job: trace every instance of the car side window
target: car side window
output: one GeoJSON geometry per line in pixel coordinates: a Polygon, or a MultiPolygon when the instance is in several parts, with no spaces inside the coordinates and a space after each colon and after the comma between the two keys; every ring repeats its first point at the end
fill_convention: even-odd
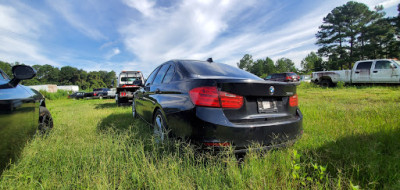
{"type": "Polygon", "coordinates": [[[147,86],[151,84],[153,80],[156,75],[158,70],[159,70],[159,67],[157,67],[149,76],[146,81],[145,86],[147,86]]]}
{"type": "Polygon", "coordinates": [[[356,70],[370,70],[372,65],[372,62],[360,62],[357,66],[356,70]]]}
{"type": "Polygon", "coordinates": [[[174,65],[172,63],[171,65],[166,73],[164,78],[162,82],[163,83],[168,83],[172,80],[175,69],[174,65]]]}
{"type": "Polygon", "coordinates": [[[162,66],[156,76],[153,82],[153,84],[161,84],[162,80],[164,77],[164,76],[170,65],[171,64],[166,64],[162,66]]]}
{"type": "Polygon", "coordinates": [[[391,66],[391,62],[389,61],[377,61],[375,65],[375,69],[391,69],[390,64],[391,66]]]}

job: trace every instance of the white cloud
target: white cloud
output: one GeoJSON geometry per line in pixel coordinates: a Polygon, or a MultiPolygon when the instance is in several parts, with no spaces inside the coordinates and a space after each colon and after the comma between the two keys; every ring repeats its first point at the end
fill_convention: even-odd
{"type": "Polygon", "coordinates": [[[39,41],[42,36],[41,28],[49,24],[49,18],[45,15],[23,4],[15,2],[11,5],[0,5],[0,45],[0,56],[2,61],[12,62],[16,61],[31,65],[36,64],[48,64],[56,66],[59,64],[44,56],[44,48],[41,48],[39,41]]]}
{"type": "Polygon", "coordinates": [[[394,6],[396,6],[400,3],[399,2],[398,0],[362,0],[359,2],[365,3],[368,7],[369,5],[370,9],[374,9],[375,6],[379,5],[383,5],[383,6],[385,9],[390,8],[394,6]]]}
{"type": "MultiPolygon", "coordinates": [[[[182,1],[171,9],[159,6],[153,1],[136,1],[124,0],[127,5],[139,11],[144,17],[136,18],[128,24],[120,29],[127,50],[135,54],[139,65],[146,69],[152,69],[166,60],[184,58],[204,60],[209,57],[213,57],[217,61],[234,65],[247,53],[252,54],[254,59],[264,58],[268,56],[276,59],[285,57],[293,60],[298,68],[301,61],[309,52],[317,50],[315,34],[322,23],[322,19],[334,8],[344,4],[348,1],[328,1],[317,6],[311,6],[309,10],[302,12],[309,13],[289,22],[269,23],[271,19],[284,17],[280,11],[287,8],[285,3],[279,4],[271,2],[269,6],[263,1],[206,1],[202,0],[196,1],[182,1]],[[240,23],[240,21],[247,17],[255,19],[247,23],[240,23]],[[260,15],[253,14],[267,7],[274,7],[270,8],[260,15]]],[[[396,5],[395,1],[390,0],[380,1],[364,1],[368,6],[373,7],[379,4],[383,4],[385,8],[396,5]]]]}
{"type": "Polygon", "coordinates": [[[155,4],[155,1],[149,0],[123,0],[127,5],[133,8],[134,8],[140,12],[145,16],[151,17],[154,16],[154,10],[153,8],[155,4]]]}
{"type": "MultiPolygon", "coordinates": [[[[152,7],[153,13],[157,12],[157,17],[148,17],[141,20],[136,20],[119,30],[124,38],[124,43],[128,50],[134,53],[137,57],[140,63],[150,63],[154,66],[170,59],[183,58],[193,58],[193,55],[200,54],[209,46],[216,41],[219,36],[228,29],[228,22],[235,15],[242,10],[249,7],[251,3],[242,3],[242,6],[238,6],[232,1],[221,1],[217,3],[199,0],[200,1],[183,1],[182,4],[177,5],[172,9],[167,9],[160,7],[156,8],[152,7]]],[[[141,12],[145,14],[146,11],[141,12]]]]}
{"type": "Polygon", "coordinates": [[[121,53],[120,49],[118,48],[113,48],[110,52],[109,51],[105,57],[107,61],[108,60],[117,55],[121,53]]]}
{"type": "Polygon", "coordinates": [[[90,27],[90,23],[85,22],[83,18],[80,17],[79,13],[76,13],[74,8],[70,3],[69,1],[57,0],[59,1],[48,0],[49,5],[59,13],[60,13],[63,18],[72,26],[78,30],[78,31],[91,38],[97,40],[106,39],[106,38],[101,32],[96,29],[92,27],[90,27]]]}

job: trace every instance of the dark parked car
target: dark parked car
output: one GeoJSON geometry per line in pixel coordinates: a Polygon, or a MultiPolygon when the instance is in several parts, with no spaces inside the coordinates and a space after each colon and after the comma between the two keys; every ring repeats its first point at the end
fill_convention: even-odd
{"type": "Polygon", "coordinates": [[[53,127],[53,121],[50,112],[47,110],[44,96],[37,91],[19,84],[20,80],[31,79],[36,75],[36,71],[31,67],[23,65],[17,65],[12,68],[12,72],[14,76],[11,80],[0,68],[0,173],[10,159],[14,159],[30,137],[36,133],[38,128],[40,132],[44,133],[53,127]]]}
{"type": "Polygon", "coordinates": [[[300,80],[300,76],[293,72],[286,72],[284,73],[278,73],[272,74],[266,77],[265,80],[275,81],[286,82],[298,82],[300,80]]]}
{"type": "Polygon", "coordinates": [[[266,81],[252,74],[232,66],[213,62],[182,60],[173,60],[160,65],[150,74],[143,87],[136,91],[132,107],[133,118],[139,117],[153,126],[154,134],[159,141],[163,141],[166,135],[185,139],[189,139],[207,147],[234,146],[237,152],[245,152],[248,146],[254,142],[260,144],[266,149],[283,146],[289,142],[293,142],[302,132],[302,115],[298,107],[298,99],[296,93],[296,84],[266,81]]]}
{"type": "Polygon", "coordinates": [[[106,98],[108,97],[108,91],[111,89],[105,88],[96,88],[98,89],[93,89],[93,96],[97,97],[98,98],[102,99],[103,97],[106,98]]]}
{"type": "Polygon", "coordinates": [[[81,99],[85,98],[85,92],[74,92],[74,93],[68,96],[68,98],[73,99],[81,99]]]}

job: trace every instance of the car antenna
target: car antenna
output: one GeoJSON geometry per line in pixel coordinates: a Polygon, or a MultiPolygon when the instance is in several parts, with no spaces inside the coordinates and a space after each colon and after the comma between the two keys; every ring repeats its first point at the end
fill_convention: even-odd
{"type": "Polygon", "coordinates": [[[207,62],[212,63],[213,61],[213,59],[211,57],[207,59],[207,62]]]}

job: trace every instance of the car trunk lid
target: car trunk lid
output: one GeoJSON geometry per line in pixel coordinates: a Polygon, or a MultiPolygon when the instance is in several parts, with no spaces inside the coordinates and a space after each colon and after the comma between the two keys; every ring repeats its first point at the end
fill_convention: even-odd
{"type": "Polygon", "coordinates": [[[217,81],[217,86],[220,91],[238,95],[243,97],[243,105],[238,109],[223,108],[223,112],[229,121],[235,124],[240,125],[258,124],[263,123],[274,122],[286,120],[295,119],[297,106],[291,106],[290,103],[296,95],[296,84],[292,84],[280,82],[245,80],[236,79],[234,80],[223,79],[217,81]]]}

